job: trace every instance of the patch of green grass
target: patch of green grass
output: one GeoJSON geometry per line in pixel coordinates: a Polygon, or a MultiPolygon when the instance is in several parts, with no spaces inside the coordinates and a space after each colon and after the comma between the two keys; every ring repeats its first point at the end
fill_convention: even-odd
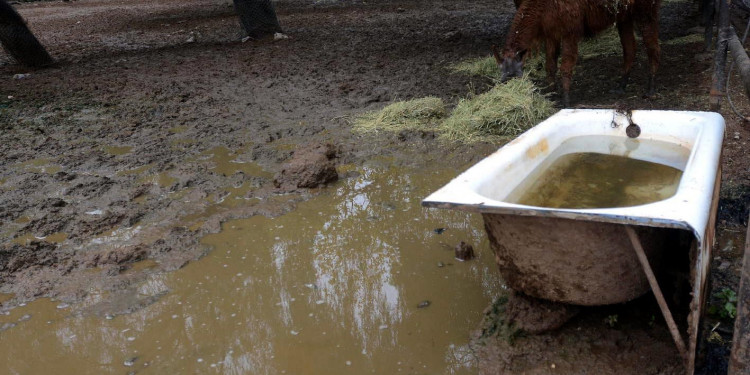
{"type": "Polygon", "coordinates": [[[714,295],[718,300],[718,305],[712,304],[708,309],[709,315],[717,316],[723,319],[733,319],[736,317],[737,309],[737,297],[736,292],[728,288],[723,288],[720,292],[714,295]]]}
{"type": "Polygon", "coordinates": [[[508,300],[508,296],[501,296],[493,302],[489,310],[484,316],[483,329],[480,338],[485,339],[495,337],[505,340],[511,346],[515,344],[516,340],[526,335],[525,332],[508,323],[505,318],[506,312],[506,307],[508,300]]]}
{"type": "Polygon", "coordinates": [[[552,114],[554,110],[553,105],[544,95],[540,94],[531,80],[526,77],[511,80],[504,84],[495,85],[490,91],[470,98],[460,100],[448,118],[442,123],[441,127],[444,136],[451,140],[475,141],[516,136],[552,114]]]}
{"type": "Polygon", "coordinates": [[[447,112],[443,100],[436,97],[426,97],[417,99],[396,102],[387,106],[379,111],[369,112],[362,115],[354,121],[354,129],[358,131],[365,132],[390,131],[395,132],[406,130],[433,130],[438,122],[446,116],[447,112]]]}
{"type": "Polygon", "coordinates": [[[595,37],[584,40],[579,44],[579,58],[583,60],[600,56],[606,56],[618,54],[622,54],[622,47],[620,42],[618,33],[615,28],[611,28],[595,37]]]}
{"type": "Polygon", "coordinates": [[[610,328],[614,328],[617,324],[618,322],[618,315],[616,314],[612,314],[614,315],[609,315],[604,319],[604,323],[610,327],[610,328]]]}
{"type": "Polygon", "coordinates": [[[675,38],[662,42],[663,45],[679,45],[702,42],[701,43],[705,42],[704,35],[700,34],[691,34],[675,38]]]}

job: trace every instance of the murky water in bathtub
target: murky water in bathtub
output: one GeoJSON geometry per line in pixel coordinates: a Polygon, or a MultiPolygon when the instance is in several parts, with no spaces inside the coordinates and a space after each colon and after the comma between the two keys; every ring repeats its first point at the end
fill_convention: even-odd
{"type": "Polygon", "coordinates": [[[509,197],[517,197],[514,202],[530,206],[560,208],[598,208],[635,206],[654,202],[669,198],[675,194],[682,175],[681,170],[665,165],[620,156],[595,153],[572,153],[560,157],[547,168],[539,173],[531,173],[531,178],[542,176],[532,183],[522,183],[509,197]]]}

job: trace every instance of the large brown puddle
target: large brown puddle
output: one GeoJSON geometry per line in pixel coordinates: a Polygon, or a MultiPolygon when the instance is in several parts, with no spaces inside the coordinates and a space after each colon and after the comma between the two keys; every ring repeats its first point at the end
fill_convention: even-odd
{"type": "MultiPolygon", "coordinates": [[[[420,208],[420,199],[455,175],[457,171],[439,172],[378,167],[360,169],[361,175],[335,184],[288,214],[274,219],[259,216],[225,223],[222,232],[203,238],[214,249],[208,256],[170,274],[153,274],[140,285],[134,298],[158,296],[153,303],[127,315],[107,316],[41,299],[0,316],[0,359],[7,374],[123,374],[133,370],[140,374],[214,373],[229,374],[399,374],[476,374],[468,342],[469,331],[478,325],[482,311],[502,288],[479,218],[467,218],[467,214],[420,208]],[[453,257],[453,247],[461,240],[475,244],[478,259],[458,263],[453,257]],[[441,235],[436,228],[447,228],[441,235]]],[[[84,305],[93,305],[102,298],[94,292],[84,305]]]]}

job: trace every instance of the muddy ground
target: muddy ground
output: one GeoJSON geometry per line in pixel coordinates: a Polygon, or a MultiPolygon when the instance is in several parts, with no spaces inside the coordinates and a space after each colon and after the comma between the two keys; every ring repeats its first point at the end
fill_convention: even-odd
{"type": "MultiPolygon", "coordinates": [[[[230,1],[129,0],[124,2],[84,1],[17,4],[32,29],[59,63],[55,67],[31,72],[0,55],[0,258],[0,293],[9,293],[4,308],[45,295],[73,304],[92,288],[116,291],[139,279],[138,272],[122,272],[139,259],[154,259],[164,271],[176,269],[208,252],[198,241],[206,234],[218,231],[224,219],[257,215],[277,216],[294,209],[296,203],[316,194],[316,189],[278,189],[272,179],[300,144],[331,142],[337,146],[337,164],[360,164],[375,157],[388,156],[396,163],[417,166],[438,162],[459,172],[469,163],[481,159],[499,145],[442,144],[429,134],[359,135],[350,131],[350,118],[361,112],[380,108],[393,101],[434,95],[453,103],[471,91],[482,92],[491,82],[450,73],[446,66],[467,58],[487,55],[491,44],[501,44],[515,9],[510,1],[485,0],[463,1],[280,1],[276,9],[289,40],[241,42],[243,36],[230,1]],[[247,203],[216,206],[232,190],[247,203]]],[[[703,52],[702,42],[679,45],[664,45],[656,98],[644,99],[646,66],[641,49],[631,84],[625,95],[610,94],[620,66],[619,53],[579,62],[571,102],[583,107],[707,110],[712,56],[703,52]]],[[[713,289],[736,288],[750,196],[750,160],[745,156],[750,130],[724,106],[722,113],[727,120],[718,239],[714,262],[713,289]]],[[[693,33],[698,23],[693,3],[669,1],[662,6],[662,41],[693,33]]],[[[731,338],[731,322],[715,317],[706,324],[721,323],[708,349],[721,359],[731,338]]],[[[738,107],[750,113],[750,106],[735,83],[733,88],[738,107]]],[[[596,310],[592,318],[577,321],[602,323],[596,310]]],[[[499,363],[484,363],[485,370],[499,363]]]]}

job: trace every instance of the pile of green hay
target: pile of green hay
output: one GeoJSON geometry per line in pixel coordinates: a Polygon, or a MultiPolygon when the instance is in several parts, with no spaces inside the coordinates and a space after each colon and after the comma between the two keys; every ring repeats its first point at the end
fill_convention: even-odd
{"type": "Polygon", "coordinates": [[[441,128],[445,137],[452,140],[472,141],[490,138],[499,138],[515,136],[523,132],[549,116],[554,112],[553,104],[544,95],[540,94],[532,81],[526,77],[511,80],[503,84],[496,85],[489,91],[474,97],[460,100],[448,118],[442,123],[441,128]]]}
{"type": "Polygon", "coordinates": [[[447,112],[443,100],[436,97],[426,97],[407,101],[400,101],[389,105],[379,111],[365,113],[359,117],[354,122],[354,129],[361,132],[369,132],[386,131],[397,132],[405,130],[434,130],[435,126],[446,116],[447,112]]]}
{"type": "Polygon", "coordinates": [[[468,142],[489,141],[516,136],[553,113],[553,105],[544,95],[540,94],[528,77],[524,77],[512,80],[504,84],[497,84],[488,92],[461,100],[449,115],[442,100],[432,97],[396,102],[379,111],[366,113],[354,120],[354,130],[361,132],[374,132],[381,131],[398,132],[409,130],[435,131],[444,140],[468,142]]]}

